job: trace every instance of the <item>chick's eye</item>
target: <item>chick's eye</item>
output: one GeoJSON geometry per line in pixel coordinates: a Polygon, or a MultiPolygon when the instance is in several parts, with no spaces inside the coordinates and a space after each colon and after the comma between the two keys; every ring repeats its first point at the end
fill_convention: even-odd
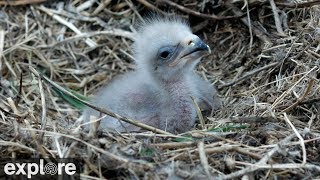
{"type": "Polygon", "coordinates": [[[169,51],[165,51],[160,53],[160,57],[165,59],[166,58],[169,56],[170,52],[169,51]]]}
{"type": "Polygon", "coordinates": [[[170,58],[174,50],[174,48],[172,47],[163,47],[159,49],[159,57],[162,59],[166,59],[170,58]]]}

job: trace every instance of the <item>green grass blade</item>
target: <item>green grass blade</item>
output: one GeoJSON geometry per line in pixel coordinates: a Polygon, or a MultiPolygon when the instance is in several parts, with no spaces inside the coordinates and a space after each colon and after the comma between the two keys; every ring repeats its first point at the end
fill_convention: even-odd
{"type": "MultiPolygon", "coordinates": [[[[75,99],[64,93],[57,88],[53,86],[52,87],[52,88],[57,95],[59,96],[71,105],[78,109],[82,110],[87,106],[85,105],[81,102],[75,99]]],[[[70,90],[67,91],[71,92],[74,95],[78,97],[80,99],[87,101],[89,100],[89,98],[78,93],[74,91],[70,90]]]]}

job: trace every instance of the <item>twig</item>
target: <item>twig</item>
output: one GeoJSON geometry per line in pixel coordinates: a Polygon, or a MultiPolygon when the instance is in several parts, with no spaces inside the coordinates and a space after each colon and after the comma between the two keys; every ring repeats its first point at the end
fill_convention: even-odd
{"type": "MultiPolygon", "coordinates": [[[[251,27],[254,33],[257,37],[265,43],[267,44],[271,44],[271,40],[266,35],[266,33],[265,33],[258,28],[253,25],[251,26],[251,25],[246,17],[242,17],[244,18],[241,18],[241,20],[246,26],[251,27]]],[[[239,15],[243,14],[241,13],[243,12],[232,4],[228,3],[226,3],[227,7],[231,8],[234,13],[234,14],[239,15]]]]}
{"type": "Polygon", "coordinates": [[[153,165],[150,163],[146,163],[142,161],[141,160],[137,162],[124,158],[120,156],[118,156],[110,152],[98,147],[98,146],[93,145],[83,140],[78,138],[73,135],[64,134],[56,132],[46,131],[39,130],[37,129],[25,128],[21,128],[21,130],[29,131],[34,132],[41,132],[52,135],[56,136],[60,136],[68,138],[79,142],[82,143],[88,147],[89,147],[95,150],[100,153],[105,155],[111,159],[114,160],[119,161],[119,162],[127,164],[128,163],[140,163],[143,165],[145,165],[150,167],[153,165]]]}
{"type": "Polygon", "coordinates": [[[156,11],[164,15],[168,14],[167,13],[161,10],[150,3],[148,1],[144,0],[137,0],[137,1],[145,6],[150,9],[154,11],[156,11]]]}
{"type": "Polygon", "coordinates": [[[194,98],[194,97],[191,96],[191,98],[193,102],[198,116],[200,123],[202,127],[202,130],[205,130],[206,128],[205,122],[201,111],[198,105],[198,104],[194,98]]]}
{"type": "MultiPolygon", "coordinates": [[[[305,145],[306,143],[310,143],[312,142],[317,143],[313,141],[317,141],[320,140],[320,134],[319,137],[318,137],[311,139],[304,140],[305,145]]],[[[298,141],[292,142],[287,144],[286,146],[292,146],[299,145],[301,144],[300,140],[298,141]]],[[[277,146],[273,144],[271,145],[264,145],[258,147],[260,148],[268,148],[277,146]]],[[[310,132],[310,134],[313,134],[313,132],[310,132]]],[[[318,135],[313,135],[316,136],[318,135]]]]}
{"type": "Polygon", "coordinates": [[[278,120],[271,116],[266,116],[264,117],[260,116],[251,116],[247,117],[232,117],[220,119],[214,118],[208,118],[208,119],[218,123],[218,122],[221,123],[258,123],[263,124],[269,122],[279,122],[278,120]]]}
{"type": "MultiPolygon", "coordinates": [[[[30,131],[30,136],[34,142],[36,146],[37,150],[36,152],[37,154],[42,156],[43,157],[47,157],[49,156],[48,153],[51,153],[45,150],[45,145],[44,147],[41,141],[39,142],[37,138],[37,133],[36,135],[35,131],[30,131]]],[[[32,129],[32,128],[29,121],[25,119],[24,122],[27,130],[28,128],[29,130],[32,129]]]]}
{"type": "Polygon", "coordinates": [[[172,1],[168,0],[158,0],[158,2],[163,3],[165,3],[186,13],[196,16],[206,19],[215,20],[222,20],[231,19],[240,18],[244,16],[244,14],[239,14],[236,16],[217,16],[213,14],[207,15],[209,14],[205,14],[198,12],[192,10],[178,4],[172,1]]]}
{"type": "Polygon", "coordinates": [[[314,56],[319,59],[320,58],[320,54],[317,53],[309,49],[308,48],[307,52],[312,54],[314,56]]]}
{"type": "Polygon", "coordinates": [[[233,149],[239,153],[250,156],[251,157],[257,160],[260,160],[262,158],[262,154],[261,156],[260,154],[251,152],[244,148],[239,147],[235,147],[237,148],[233,149]]]}
{"type": "MultiPolygon", "coordinates": [[[[47,120],[46,122],[46,105],[44,92],[42,84],[42,80],[41,77],[37,71],[32,72],[37,74],[34,74],[37,76],[38,80],[39,89],[41,102],[42,109],[41,122],[41,130],[45,130],[47,120]]],[[[42,141],[44,134],[42,133],[41,132],[39,137],[40,141],[42,141]]]]}
{"type": "Polygon", "coordinates": [[[307,104],[311,104],[315,103],[320,102],[320,98],[312,98],[314,99],[309,99],[298,103],[298,105],[307,104]]]}
{"type": "Polygon", "coordinates": [[[316,5],[319,5],[320,4],[320,0],[316,0],[312,1],[297,3],[288,3],[280,2],[276,2],[276,5],[285,7],[296,8],[304,8],[316,5]]]}
{"type": "Polygon", "coordinates": [[[276,6],[274,0],[269,0],[269,2],[271,6],[273,13],[276,27],[277,31],[280,34],[278,35],[285,36],[285,34],[282,27],[282,22],[281,24],[280,20],[277,7],[276,6]]]}
{"type": "Polygon", "coordinates": [[[74,99],[81,102],[82,103],[91,108],[100,112],[108,115],[112,117],[128,123],[142,128],[153,132],[163,134],[172,135],[171,133],[164,131],[148,125],[142,123],[132,119],[119,115],[103,108],[97,107],[79,98],[73,94],[63,88],[59,85],[52,81],[47,77],[43,75],[38,73],[32,66],[29,66],[29,68],[33,74],[34,73],[37,77],[37,75],[50,84],[61,91],[69,96],[74,99]]]}
{"type": "Polygon", "coordinates": [[[132,2],[131,0],[125,0],[127,4],[130,8],[137,16],[140,20],[142,22],[144,22],[144,20],[138,11],[136,7],[132,2]]]}
{"type": "MultiPolygon", "coordinates": [[[[7,100],[8,103],[12,110],[13,110],[14,114],[15,114],[20,117],[22,116],[26,116],[24,115],[18,110],[16,105],[14,101],[13,101],[11,97],[8,97],[7,100]]],[[[28,114],[26,113],[28,112],[24,113],[24,114],[28,114]]]]}
{"type": "Polygon", "coordinates": [[[154,137],[164,138],[168,139],[167,138],[171,139],[169,138],[182,138],[183,136],[176,135],[172,134],[168,135],[170,134],[157,134],[153,132],[149,132],[151,131],[147,132],[136,132],[124,133],[126,132],[121,133],[122,136],[126,136],[131,137],[135,136],[136,137],[151,137],[155,138],[154,137]]]}
{"type": "Polygon", "coordinates": [[[244,0],[246,5],[247,17],[249,31],[250,35],[249,50],[251,53],[253,43],[253,39],[252,26],[250,15],[249,6],[249,4],[247,0],[244,0]]]}
{"type": "Polygon", "coordinates": [[[30,147],[24,145],[20,143],[15,142],[7,141],[0,140],[1,147],[2,146],[6,146],[15,147],[19,147],[19,148],[27,150],[31,152],[36,152],[36,150],[30,147]]]}
{"type": "MultiPolygon", "coordinates": [[[[91,119],[89,116],[89,120],[91,121],[81,124],[81,126],[87,125],[85,124],[90,124],[89,128],[90,127],[88,135],[88,137],[95,137],[97,133],[98,128],[102,119],[103,119],[108,115],[105,115],[101,116],[98,118],[91,119]]],[[[121,124],[122,126],[122,123],[121,124]]]]}
{"type": "Polygon", "coordinates": [[[274,102],[271,107],[273,109],[280,103],[285,96],[289,94],[289,91],[290,93],[297,84],[298,84],[310,74],[310,73],[316,69],[317,69],[317,66],[315,66],[310,70],[297,81],[296,80],[295,84],[293,84],[291,88],[282,93],[274,102]]]}
{"type": "Polygon", "coordinates": [[[255,69],[247,73],[243,76],[231,82],[224,84],[219,87],[220,88],[231,86],[232,86],[239,83],[244,80],[254,75],[259,72],[273,67],[278,65],[279,63],[280,62],[276,62],[272,63],[257,69],[255,69]]]}
{"type": "Polygon", "coordinates": [[[111,2],[111,0],[102,0],[104,1],[100,2],[99,6],[97,7],[91,15],[91,16],[95,16],[106,8],[111,2]]]}
{"type": "Polygon", "coordinates": [[[0,70],[2,70],[2,63],[1,59],[3,55],[4,41],[4,39],[5,35],[4,37],[5,33],[4,30],[0,29],[0,70]]]}
{"type": "Polygon", "coordinates": [[[17,107],[19,102],[20,102],[22,94],[22,88],[23,84],[22,86],[23,76],[21,71],[20,75],[19,84],[19,90],[15,100],[15,104],[17,107]]]}
{"type": "Polygon", "coordinates": [[[23,5],[32,4],[41,3],[46,1],[48,0],[13,0],[15,1],[9,0],[0,0],[0,5],[7,5],[14,6],[23,5]]]}
{"type": "MultiPolygon", "coordinates": [[[[79,35],[83,34],[78,28],[71,23],[67,21],[60,16],[56,14],[55,14],[49,9],[43,6],[39,6],[41,7],[36,7],[40,10],[46,13],[54,19],[58,21],[60,23],[66,26],[72,30],[77,34],[79,35]]],[[[88,38],[85,41],[87,45],[91,47],[95,47],[97,46],[96,42],[95,42],[92,40],[88,38]]]]}
{"type": "MultiPolygon", "coordinates": [[[[120,29],[113,29],[109,30],[101,31],[85,33],[77,35],[67,38],[64,39],[64,40],[51,45],[45,46],[46,47],[51,48],[67,42],[70,42],[78,40],[85,38],[94,37],[92,36],[106,35],[119,36],[124,37],[129,39],[134,40],[134,37],[135,33],[134,33],[120,29]]],[[[40,46],[38,47],[42,47],[44,46],[40,46]]]]}
{"type": "Polygon", "coordinates": [[[303,157],[302,165],[306,164],[306,160],[307,158],[305,144],[304,145],[304,140],[293,124],[291,122],[288,117],[286,113],[283,113],[285,121],[288,123],[293,130],[297,137],[299,138],[301,147],[302,147],[302,151],[303,157]]]}
{"type": "Polygon", "coordinates": [[[182,148],[190,146],[192,146],[196,145],[196,142],[191,141],[187,141],[185,142],[174,142],[162,143],[150,144],[153,146],[163,149],[175,149],[182,148]]]}
{"type": "Polygon", "coordinates": [[[5,115],[9,115],[15,118],[20,118],[23,116],[19,114],[15,114],[5,110],[1,107],[0,106],[0,111],[4,113],[5,115]]]}
{"type": "MultiPolygon", "coordinates": [[[[297,1],[293,1],[286,3],[283,1],[277,1],[274,3],[278,6],[292,8],[305,8],[320,4],[320,0],[313,0],[315,1],[311,1],[305,2],[297,3],[297,1]]],[[[262,4],[267,2],[269,0],[250,0],[249,3],[258,3],[262,4]]],[[[231,0],[230,3],[242,2],[244,0],[231,0]]]]}
{"type": "MultiPolygon", "coordinates": [[[[206,154],[221,153],[223,153],[229,151],[234,151],[237,146],[223,145],[225,146],[218,147],[206,148],[205,151],[206,154]]],[[[197,153],[195,154],[199,153],[199,151],[198,149],[194,149],[187,152],[190,153],[188,154],[187,154],[184,152],[177,154],[172,157],[168,158],[170,159],[165,160],[165,162],[171,162],[173,160],[182,160],[190,156],[191,155],[189,155],[191,153],[197,153]]]]}
{"type": "Polygon", "coordinates": [[[259,169],[300,169],[300,168],[312,170],[320,171],[320,166],[319,166],[312,164],[308,163],[304,164],[293,163],[281,164],[261,165],[248,163],[236,161],[235,163],[243,165],[245,165],[253,167],[257,167],[259,169]]]}
{"type": "Polygon", "coordinates": [[[211,176],[211,172],[210,174],[209,167],[210,167],[208,163],[208,158],[207,160],[206,154],[204,148],[204,144],[201,140],[198,144],[199,157],[202,165],[209,179],[212,179],[210,178],[211,176]]]}
{"type": "Polygon", "coordinates": [[[245,168],[235,172],[225,175],[219,177],[219,179],[232,179],[255,171],[259,169],[258,165],[265,165],[270,158],[277,152],[281,149],[281,146],[286,144],[292,139],[295,137],[295,134],[291,134],[291,135],[282,140],[271,150],[257,163],[254,166],[245,168]]]}
{"type": "Polygon", "coordinates": [[[294,108],[302,102],[309,93],[310,92],[312,87],[314,83],[314,79],[311,79],[309,82],[307,87],[303,95],[294,103],[285,109],[280,112],[287,112],[294,108]]]}
{"type": "Polygon", "coordinates": [[[79,12],[80,12],[93,6],[93,4],[97,1],[95,0],[86,0],[88,1],[84,2],[77,7],[76,6],[76,11],[79,12]]]}

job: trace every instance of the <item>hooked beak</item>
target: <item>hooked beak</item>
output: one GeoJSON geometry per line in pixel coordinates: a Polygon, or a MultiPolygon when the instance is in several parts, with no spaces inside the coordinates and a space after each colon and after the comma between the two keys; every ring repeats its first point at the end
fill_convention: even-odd
{"type": "Polygon", "coordinates": [[[183,45],[180,44],[178,45],[183,47],[177,47],[179,48],[177,49],[181,49],[181,52],[179,56],[168,65],[171,66],[175,66],[184,58],[188,56],[193,59],[197,59],[204,55],[206,51],[209,55],[211,52],[211,50],[209,46],[203,42],[200,38],[196,38],[195,40],[190,41],[184,48],[183,45]],[[191,56],[195,55],[194,56],[194,57],[191,56]]]}

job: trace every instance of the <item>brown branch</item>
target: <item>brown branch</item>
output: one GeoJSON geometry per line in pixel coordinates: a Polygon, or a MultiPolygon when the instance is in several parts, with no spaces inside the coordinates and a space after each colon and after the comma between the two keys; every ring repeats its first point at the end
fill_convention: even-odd
{"type": "Polygon", "coordinates": [[[298,103],[301,103],[309,93],[310,92],[312,87],[314,84],[314,79],[311,79],[309,82],[307,87],[303,95],[294,103],[285,109],[281,111],[284,112],[288,112],[294,108],[300,104],[298,103]]]}
{"type": "Polygon", "coordinates": [[[262,71],[276,66],[279,65],[279,62],[276,62],[272,63],[257,69],[255,69],[247,73],[243,76],[231,82],[224,84],[219,87],[220,88],[231,86],[232,86],[239,83],[248,78],[262,71]]]}
{"type": "Polygon", "coordinates": [[[14,0],[16,1],[8,0],[0,0],[0,5],[5,5],[14,6],[23,5],[32,4],[41,3],[46,1],[48,0],[14,0]]]}
{"type": "Polygon", "coordinates": [[[231,19],[240,18],[244,16],[246,14],[242,14],[235,16],[217,16],[213,14],[204,14],[187,8],[183,6],[169,0],[158,0],[159,3],[165,3],[188,14],[189,14],[200,17],[205,19],[216,20],[222,20],[231,19]]]}
{"type": "Polygon", "coordinates": [[[161,10],[152,4],[145,0],[137,0],[137,1],[145,6],[150,9],[154,11],[156,11],[164,15],[164,14],[168,14],[167,13],[161,10]]]}
{"type": "Polygon", "coordinates": [[[299,3],[290,3],[276,2],[276,5],[279,6],[293,8],[303,8],[310,7],[316,5],[320,5],[320,0],[316,0],[312,1],[299,3]]]}
{"type": "MultiPolygon", "coordinates": [[[[315,0],[313,1],[304,2],[298,3],[294,3],[298,1],[293,1],[286,3],[282,1],[275,1],[275,4],[278,6],[292,8],[305,8],[320,4],[320,0],[315,0]]],[[[262,5],[268,2],[268,0],[248,0],[248,2],[251,6],[251,4],[256,5],[262,5]]],[[[226,2],[233,4],[241,2],[243,2],[243,0],[230,0],[226,2]]]]}

